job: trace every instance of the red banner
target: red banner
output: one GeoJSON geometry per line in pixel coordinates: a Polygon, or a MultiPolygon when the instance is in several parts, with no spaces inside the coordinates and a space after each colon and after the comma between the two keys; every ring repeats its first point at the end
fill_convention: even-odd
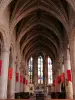
{"type": "Polygon", "coordinates": [[[61,76],[57,76],[57,83],[60,84],[61,80],[61,76]]]}
{"type": "Polygon", "coordinates": [[[20,75],[20,83],[23,83],[23,76],[20,75]]]}
{"type": "Polygon", "coordinates": [[[23,78],[23,84],[25,84],[25,78],[23,78]]]}
{"type": "Polygon", "coordinates": [[[71,70],[67,70],[67,77],[68,81],[72,81],[71,76],[71,70]]]}
{"type": "Polygon", "coordinates": [[[56,78],[53,82],[54,85],[58,85],[58,82],[56,78]]]}
{"type": "Polygon", "coordinates": [[[16,82],[20,81],[19,80],[19,73],[16,72],[16,82]]]}
{"type": "Polygon", "coordinates": [[[27,85],[28,84],[28,80],[25,80],[25,84],[27,85]]]}
{"type": "Polygon", "coordinates": [[[13,68],[8,68],[8,80],[12,80],[12,78],[13,68]]]}
{"type": "Polygon", "coordinates": [[[64,83],[65,81],[65,74],[63,72],[61,75],[61,82],[64,83]]]}
{"type": "Polygon", "coordinates": [[[0,60],[0,75],[1,77],[2,67],[2,60],[0,60]]]}

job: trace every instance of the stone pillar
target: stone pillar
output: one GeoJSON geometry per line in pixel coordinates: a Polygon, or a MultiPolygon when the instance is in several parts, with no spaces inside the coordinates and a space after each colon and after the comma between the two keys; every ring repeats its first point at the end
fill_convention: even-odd
{"type": "MultiPolygon", "coordinates": [[[[55,67],[55,63],[53,61],[52,67],[52,71],[53,81],[55,78],[55,69],[54,71],[55,67]]],[[[51,90],[51,92],[55,92],[55,87],[52,83],[51,90]]]]}
{"type": "Polygon", "coordinates": [[[69,70],[71,70],[71,66],[70,57],[69,49],[67,49],[66,53],[66,57],[64,59],[65,64],[64,62],[65,66],[63,67],[65,68],[65,72],[66,84],[66,94],[67,98],[72,99],[73,99],[73,89],[72,82],[70,80],[68,83],[67,79],[67,75],[66,71],[69,70]]]}
{"type": "Polygon", "coordinates": [[[44,90],[47,94],[47,90],[48,80],[48,56],[45,56],[44,59],[44,90]]]}
{"type": "MultiPolygon", "coordinates": [[[[29,84],[26,85],[25,83],[24,88],[24,92],[29,92],[29,84]]],[[[25,75],[25,79],[28,80],[28,75],[25,75]]]]}
{"type": "MultiPolygon", "coordinates": [[[[64,80],[64,83],[61,83],[61,92],[65,92],[66,94],[66,84],[64,80]]],[[[63,61],[61,68],[61,74],[64,73],[65,74],[64,66],[64,62],[63,61]]],[[[64,77],[65,79],[65,76],[64,77]]]]}
{"type": "MultiPolygon", "coordinates": [[[[56,92],[61,92],[61,84],[58,84],[56,87],[56,92]]],[[[60,68],[61,67],[58,67],[56,77],[61,75],[60,68]]]]}
{"type": "Polygon", "coordinates": [[[73,99],[75,99],[75,28],[73,28],[73,29],[70,35],[71,35],[69,39],[70,52],[71,63],[72,73],[72,77],[73,89],[73,99]]]}
{"type": "Polygon", "coordinates": [[[62,63],[61,69],[61,73],[62,73],[66,72],[64,70],[64,63],[62,63]]]}
{"type": "Polygon", "coordinates": [[[8,73],[9,59],[9,50],[6,48],[2,50],[2,56],[1,54],[2,64],[2,73],[0,77],[0,99],[7,99],[7,87],[8,77],[8,73]]]}
{"type": "MultiPolygon", "coordinates": [[[[57,73],[56,67],[53,71],[53,82],[56,78],[56,71],[57,73]]],[[[53,85],[54,89],[54,92],[56,92],[56,87],[57,86],[53,85]]]]}
{"type": "Polygon", "coordinates": [[[18,75],[19,79],[18,82],[14,83],[17,85],[15,85],[15,89],[16,93],[20,92],[20,68],[18,64],[16,67],[16,72],[19,73],[19,77],[18,75]]]}
{"type": "MultiPolygon", "coordinates": [[[[23,92],[23,83],[20,83],[20,92],[23,92]]],[[[21,67],[20,75],[23,77],[23,69],[21,67]]]]}
{"type": "Polygon", "coordinates": [[[15,70],[16,65],[15,64],[15,60],[13,58],[12,63],[13,64],[11,64],[13,68],[12,78],[13,79],[9,81],[9,83],[8,94],[8,98],[11,99],[15,99],[15,72],[16,68],[15,70]]]}
{"type": "Polygon", "coordinates": [[[38,60],[36,56],[32,59],[35,59],[33,60],[33,64],[34,70],[33,71],[34,83],[35,87],[38,83],[38,69],[37,64],[38,66],[38,60]]]}

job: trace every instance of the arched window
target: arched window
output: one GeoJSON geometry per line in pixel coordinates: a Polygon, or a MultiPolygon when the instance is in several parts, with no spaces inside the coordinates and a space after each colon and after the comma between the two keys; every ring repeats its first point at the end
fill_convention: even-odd
{"type": "Polygon", "coordinates": [[[33,59],[32,56],[29,60],[28,64],[29,68],[29,83],[33,83],[32,82],[33,70],[33,59]]]}
{"type": "Polygon", "coordinates": [[[50,58],[48,56],[48,84],[52,84],[53,83],[52,70],[52,62],[50,58]]]}
{"type": "Polygon", "coordinates": [[[38,58],[38,84],[43,84],[43,59],[40,55],[38,58]]]}

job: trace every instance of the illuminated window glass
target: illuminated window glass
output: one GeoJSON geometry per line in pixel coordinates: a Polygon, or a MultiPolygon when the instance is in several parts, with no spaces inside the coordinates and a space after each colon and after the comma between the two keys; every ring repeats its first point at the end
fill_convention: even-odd
{"type": "Polygon", "coordinates": [[[52,84],[53,83],[52,70],[52,62],[50,58],[48,56],[48,84],[52,84]]]}
{"type": "Polygon", "coordinates": [[[29,65],[29,83],[33,83],[32,82],[33,70],[33,59],[32,56],[29,60],[28,67],[29,65]]]}
{"type": "Polygon", "coordinates": [[[43,59],[40,55],[38,58],[38,84],[43,84],[43,59]]]}

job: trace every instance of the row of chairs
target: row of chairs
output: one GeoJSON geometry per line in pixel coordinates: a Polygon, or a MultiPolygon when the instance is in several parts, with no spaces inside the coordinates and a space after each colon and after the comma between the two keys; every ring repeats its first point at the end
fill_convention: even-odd
{"type": "MultiPolygon", "coordinates": [[[[15,99],[28,99],[33,95],[28,92],[21,92],[19,93],[15,93],[15,99]]],[[[58,99],[56,98],[61,99],[66,99],[66,93],[64,92],[51,92],[50,94],[52,99],[58,99]]],[[[39,99],[37,98],[42,98],[43,99],[44,98],[44,94],[36,94],[36,98],[39,99]]]]}
{"type": "Polygon", "coordinates": [[[51,94],[51,98],[54,99],[58,98],[59,99],[66,99],[66,93],[64,92],[52,92],[51,94]]]}
{"type": "Polygon", "coordinates": [[[31,95],[29,92],[22,92],[18,93],[15,93],[15,99],[29,99],[31,95]]]}

